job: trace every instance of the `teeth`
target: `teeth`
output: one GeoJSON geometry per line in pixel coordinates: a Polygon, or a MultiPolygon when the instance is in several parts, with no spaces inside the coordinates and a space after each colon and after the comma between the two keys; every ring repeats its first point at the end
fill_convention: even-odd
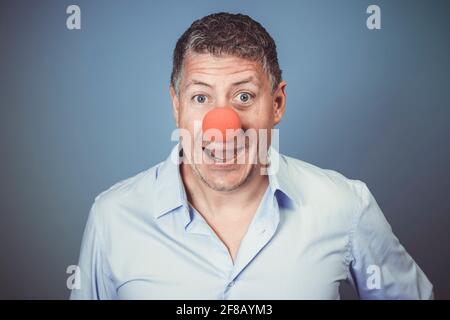
{"type": "MultiPolygon", "coordinates": [[[[215,161],[220,162],[225,162],[233,159],[229,159],[226,158],[228,154],[227,155],[227,151],[220,152],[218,152],[224,156],[224,158],[220,157],[217,157],[215,153],[216,153],[216,151],[215,149],[203,148],[203,149],[207,154],[207,155],[215,161]]],[[[233,158],[234,160],[236,158],[239,151],[235,149],[233,152],[233,158]]]]}

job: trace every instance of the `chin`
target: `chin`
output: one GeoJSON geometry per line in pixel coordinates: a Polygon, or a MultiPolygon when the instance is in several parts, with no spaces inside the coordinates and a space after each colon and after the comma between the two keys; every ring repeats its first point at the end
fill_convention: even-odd
{"type": "Polygon", "coordinates": [[[238,188],[246,181],[250,174],[251,168],[249,169],[247,165],[236,165],[226,168],[216,168],[215,165],[204,165],[196,170],[202,181],[206,183],[211,189],[218,191],[232,191],[238,188]]]}

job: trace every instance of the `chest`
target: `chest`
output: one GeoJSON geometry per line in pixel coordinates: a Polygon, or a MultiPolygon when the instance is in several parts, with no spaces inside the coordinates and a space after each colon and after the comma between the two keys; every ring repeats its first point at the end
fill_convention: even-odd
{"type": "MultiPolygon", "coordinates": [[[[306,235],[293,226],[282,226],[272,235],[261,235],[250,232],[241,243],[237,261],[232,261],[225,247],[216,239],[204,233],[163,234],[159,233],[143,233],[139,238],[136,234],[124,240],[121,247],[116,247],[113,254],[109,257],[109,262],[119,298],[126,299],[301,299],[337,299],[339,295],[339,283],[346,279],[347,273],[343,261],[345,250],[346,238],[344,234],[325,236],[306,235]]],[[[237,244],[239,236],[231,237],[237,244]]]]}
{"type": "Polygon", "coordinates": [[[223,221],[225,222],[220,222],[209,225],[217,237],[223,244],[227,249],[233,261],[235,261],[241,244],[243,239],[247,233],[250,221],[223,221]]]}

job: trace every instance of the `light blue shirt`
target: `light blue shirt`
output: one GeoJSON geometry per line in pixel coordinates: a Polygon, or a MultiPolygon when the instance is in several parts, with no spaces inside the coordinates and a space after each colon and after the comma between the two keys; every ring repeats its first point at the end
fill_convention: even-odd
{"type": "MultiPolygon", "coordinates": [[[[269,175],[269,186],[241,243],[235,264],[226,248],[199,213],[188,204],[178,165],[172,161],[170,156],[163,162],[113,186],[96,197],[89,216],[83,238],[79,262],[79,289],[72,289],[71,299],[339,299],[339,284],[347,280],[362,299],[428,299],[433,297],[432,285],[419,267],[396,238],[378,205],[365,183],[347,178],[335,171],[324,169],[291,157],[280,155],[279,170],[273,175],[269,175]]],[[[172,152],[178,152],[178,144],[172,152]]]]}

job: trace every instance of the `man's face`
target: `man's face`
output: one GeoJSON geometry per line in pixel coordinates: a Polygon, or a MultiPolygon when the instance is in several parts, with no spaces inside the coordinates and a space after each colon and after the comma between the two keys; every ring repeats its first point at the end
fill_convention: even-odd
{"type": "MultiPolygon", "coordinates": [[[[268,143],[265,149],[266,153],[271,140],[270,131],[281,119],[284,112],[285,98],[285,82],[281,83],[273,94],[271,84],[266,73],[262,68],[259,63],[232,56],[216,57],[209,54],[194,54],[186,56],[179,86],[179,95],[171,88],[174,114],[178,129],[187,130],[192,138],[190,141],[182,141],[184,150],[194,150],[194,139],[201,139],[202,130],[195,129],[194,122],[200,123],[207,112],[214,108],[231,108],[238,113],[244,132],[248,129],[266,129],[268,133],[268,143]],[[185,147],[188,142],[191,148],[185,147]]],[[[207,159],[207,153],[202,153],[203,161],[196,163],[192,158],[192,153],[185,154],[191,161],[184,165],[190,167],[195,174],[194,176],[211,188],[218,191],[231,191],[237,189],[259,172],[260,165],[254,158],[258,153],[258,142],[251,143],[246,139],[245,147],[236,155],[245,161],[224,165],[207,159]]]]}

